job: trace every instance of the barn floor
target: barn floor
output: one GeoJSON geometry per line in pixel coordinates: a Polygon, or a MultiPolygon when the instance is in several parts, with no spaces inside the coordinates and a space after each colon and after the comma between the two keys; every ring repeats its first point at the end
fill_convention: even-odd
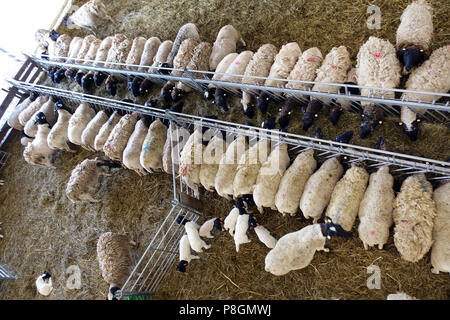
{"type": "MultiPolygon", "coordinates": [[[[169,209],[172,192],[172,177],[163,173],[140,177],[132,171],[123,169],[102,180],[96,196],[103,201],[98,204],[72,204],[65,195],[65,186],[72,170],[78,162],[97,156],[81,149],[77,154],[61,153],[56,160],[57,170],[29,166],[22,158],[23,149],[16,134],[4,148],[12,155],[0,173],[0,178],[5,180],[0,197],[0,220],[4,236],[0,243],[0,261],[19,276],[19,280],[3,283],[0,288],[0,299],[104,299],[109,286],[102,280],[96,257],[96,243],[99,235],[107,230],[126,234],[139,245],[132,251],[135,261],[140,257],[169,209]],[[53,275],[54,291],[49,298],[38,295],[33,281],[45,269],[53,275]],[[78,265],[82,272],[82,289],[67,290],[65,270],[71,265],[78,265]]],[[[430,272],[429,255],[415,264],[402,260],[393,243],[392,235],[384,250],[364,250],[360,241],[356,236],[349,240],[333,239],[330,253],[318,252],[307,268],[277,278],[264,271],[264,258],[268,250],[254,235],[250,234],[251,243],[242,246],[239,253],[235,253],[234,242],[228,233],[222,233],[210,241],[212,248],[199,255],[203,259],[191,262],[186,274],[177,273],[174,266],[154,298],[159,299],[385,299],[387,294],[400,290],[422,299],[449,299],[450,283],[448,275],[435,275],[430,272]],[[367,267],[372,264],[381,268],[381,289],[369,290],[366,284],[368,278],[367,267]]],[[[317,45],[324,54],[335,45],[347,45],[354,60],[359,47],[369,35],[387,38],[393,43],[399,17],[409,1],[376,1],[383,15],[382,30],[368,30],[365,25],[367,6],[374,3],[367,1],[217,1],[176,1],[108,0],[108,10],[117,22],[97,29],[97,37],[102,38],[120,31],[129,37],[157,35],[162,39],[174,39],[179,27],[188,22],[196,22],[203,40],[212,42],[221,26],[230,23],[240,30],[250,50],[255,51],[260,45],[269,42],[279,46],[289,41],[298,41],[302,49],[317,45]]],[[[385,137],[391,144],[394,151],[442,160],[450,155],[450,128],[440,125],[424,123],[418,141],[412,144],[393,122],[385,122],[370,139],[362,140],[356,135],[351,143],[373,147],[378,135],[385,137]]],[[[264,214],[255,217],[278,238],[308,224],[301,216],[283,217],[278,213],[269,210],[264,214]]],[[[199,115],[218,114],[220,119],[244,123],[237,100],[231,102],[235,106],[227,115],[199,98],[198,94],[187,96],[184,112],[199,115]]],[[[450,13],[448,1],[433,1],[435,34],[433,49],[447,43],[446,25],[450,13]]],[[[213,193],[202,192],[203,214],[199,223],[213,216],[224,218],[234,205],[213,193]]],[[[360,118],[353,114],[344,114],[336,128],[322,115],[311,129],[321,126],[327,140],[346,130],[358,130],[360,118]]],[[[300,129],[299,112],[291,123],[288,131],[308,135],[300,129]]],[[[85,36],[85,31],[60,28],[58,32],[85,36]]],[[[58,87],[80,91],[75,85],[65,82],[58,87]]],[[[273,103],[268,112],[275,116],[278,107],[273,103]]],[[[265,119],[259,114],[252,121],[257,125],[265,119]]],[[[118,97],[130,97],[123,89],[118,97]]],[[[95,93],[105,95],[103,87],[95,93]]],[[[158,87],[151,94],[157,95],[158,87]]]]}

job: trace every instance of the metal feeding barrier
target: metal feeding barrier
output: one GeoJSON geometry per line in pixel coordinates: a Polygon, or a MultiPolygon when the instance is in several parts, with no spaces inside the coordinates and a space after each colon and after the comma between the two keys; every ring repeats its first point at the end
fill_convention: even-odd
{"type": "MultiPolygon", "coordinates": [[[[416,156],[381,150],[274,130],[271,130],[204,117],[196,116],[90,94],[40,85],[20,79],[7,80],[13,87],[15,94],[19,96],[32,91],[61,98],[66,104],[74,109],[80,102],[87,102],[96,109],[109,108],[139,113],[163,120],[169,127],[168,133],[171,137],[173,193],[172,207],[134,268],[123,287],[117,293],[117,297],[127,299],[153,296],[164,279],[177,262],[179,241],[184,233],[184,227],[176,222],[177,216],[184,215],[187,219],[198,221],[202,212],[200,196],[183,181],[176,168],[177,161],[183,145],[179,138],[186,142],[186,133],[190,134],[197,128],[209,129],[226,133],[227,140],[240,135],[248,136],[250,146],[260,139],[271,139],[272,148],[281,143],[288,144],[291,160],[299,152],[314,148],[316,157],[321,160],[331,157],[340,156],[350,163],[363,161],[368,171],[372,172],[379,166],[388,165],[392,167],[390,171],[397,175],[420,173],[426,173],[429,179],[450,179],[450,163],[416,156]]],[[[183,77],[176,77],[168,75],[127,70],[129,65],[115,64],[119,68],[113,69],[81,64],[64,63],[45,60],[31,55],[25,62],[41,70],[49,66],[54,66],[104,72],[120,77],[138,76],[148,78],[156,83],[161,84],[169,80],[180,81],[202,93],[210,83],[234,95],[240,95],[239,90],[266,92],[275,99],[282,100],[287,95],[294,95],[300,99],[306,99],[304,95],[330,99],[345,99],[353,101],[371,101],[380,105],[394,115],[399,115],[399,106],[426,109],[426,113],[431,121],[448,123],[449,115],[449,102],[439,103],[435,100],[431,103],[374,97],[355,96],[350,94],[349,88],[357,86],[338,84],[329,84],[345,88],[344,93],[316,92],[306,87],[299,89],[289,89],[282,87],[270,87],[254,85],[246,85],[236,82],[210,80],[211,72],[187,71],[183,77]]],[[[441,95],[447,100],[449,94],[423,93],[431,95],[441,95]]],[[[398,94],[409,91],[397,89],[387,90],[394,91],[398,94]]],[[[378,92],[384,89],[374,88],[378,92]]],[[[175,69],[162,68],[171,71],[175,69]]]]}

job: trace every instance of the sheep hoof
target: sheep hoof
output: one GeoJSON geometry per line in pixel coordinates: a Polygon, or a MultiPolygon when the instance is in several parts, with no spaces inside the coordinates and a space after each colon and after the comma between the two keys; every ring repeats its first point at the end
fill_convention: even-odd
{"type": "Polygon", "coordinates": [[[365,242],[363,245],[364,245],[364,249],[367,250],[368,250],[368,246],[365,242]]]}
{"type": "Polygon", "coordinates": [[[383,249],[383,244],[378,244],[378,249],[381,250],[383,249]]]}
{"type": "Polygon", "coordinates": [[[432,269],[431,267],[431,272],[434,274],[439,274],[439,270],[438,269],[433,267],[432,269]]]}

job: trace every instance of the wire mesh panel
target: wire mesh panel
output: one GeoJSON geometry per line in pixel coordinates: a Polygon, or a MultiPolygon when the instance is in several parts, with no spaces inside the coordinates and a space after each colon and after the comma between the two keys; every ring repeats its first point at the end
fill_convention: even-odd
{"type": "Polygon", "coordinates": [[[17,275],[14,275],[9,271],[4,266],[0,265],[0,280],[15,280],[17,279],[17,275]]]}

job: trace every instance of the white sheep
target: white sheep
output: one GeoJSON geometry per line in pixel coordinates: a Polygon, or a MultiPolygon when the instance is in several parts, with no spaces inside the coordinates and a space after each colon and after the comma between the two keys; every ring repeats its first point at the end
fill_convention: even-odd
{"type": "Polygon", "coordinates": [[[72,39],[69,48],[69,52],[67,56],[66,62],[69,63],[74,63],[74,62],[77,57],[79,52],[80,52],[83,42],[83,38],[79,37],[75,37],[73,38],[72,39]]]}
{"type": "Polygon", "coordinates": [[[247,213],[241,214],[241,212],[240,212],[237,218],[237,219],[234,232],[234,239],[236,250],[236,252],[239,252],[239,249],[240,245],[251,242],[247,235],[247,232],[249,228],[249,219],[250,215],[247,213]]]}
{"type": "Polygon", "coordinates": [[[393,203],[393,217],[395,225],[394,232],[394,243],[402,258],[407,261],[416,262],[423,258],[426,253],[430,250],[433,242],[432,234],[433,230],[433,221],[436,215],[436,205],[432,197],[432,188],[431,183],[427,181],[424,174],[417,174],[407,177],[402,184],[401,189],[393,203]]]}
{"type": "Polygon", "coordinates": [[[389,229],[393,223],[392,213],[393,209],[392,203],[395,197],[393,188],[394,180],[393,176],[389,172],[389,166],[383,166],[374,173],[370,174],[369,184],[360,205],[358,215],[360,222],[358,229],[359,236],[366,250],[371,246],[377,245],[380,250],[382,249],[384,244],[387,243],[389,235],[389,229]]]}
{"type": "Polygon", "coordinates": [[[19,114],[18,119],[19,123],[23,126],[27,125],[26,124],[40,108],[44,103],[48,101],[49,97],[50,96],[39,96],[31,103],[19,114]]]}
{"type": "MultiPolygon", "coordinates": [[[[230,235],[233,236],[234,236],[235,226],[236,228],[237,219],[242,209],[237,208],[239,207],[234,207],[229,213],[225,219],[224,220],[224,230],[228,230],[230,235]]],[[[244,212],[241,214],[245,214],[245,212],[244,212]]]]}
{"type": "Polygon", "coordinates": [[[203,223],[199,230],[199,233],[200,237],[213,238],[215,237],[210,233],[215,229],[216,230],[222,231],[222,226],[224,222],[221,219],[217,218],[211,218],[203,223]]]}
{"type": "Polygon", "coordinates": [[[334,188],[330,201],[326,211],[326,216],[330,218],[334,223],[341,226],[345,231],[351,231],[357,215],[358,215],[358,211],[368,183],[369,175],[364,168],[352,163],[352,165],[346,172],[341,180],[339,180],[334,188]]]}
{"type": "Polygon", "coordinates": [[[138,70],[139,67],[137,65],[139,65],[143,54],[145,45],[147,40],[143,37],[137,37],[133,40],[131,48],[126,59],[125,63],[129,65],[135,65],[131,67],[129,66],[128,69],[133,70],[138,70]]]}
{"type": "Polygon", "coordinates": [[[289,164],[290,160],[287,150],[287,144],[283,143],[275,148],[270,154],[266,161],[262,165],[259,172],[254,189],[253,194],[254,201],[260,213],[263,213],[263,207],[269,207],[274,210],[276,210],[275,203],[275,198],[281,179],[289,164]]]}
{"type": "Polygon", "coordinates": [[[47,142],[47,138],[51,128],[46,119],[45,115],[42,113],[38,113],[36,116],[36,120],[38,123],[38,130],[35,139],[26,146],[23,153],[24,158],[26,162],[35,165],[39,165],[54,169],[56,168],[52,163],[52,159],[54,155],[54,150],[50,149],[47,142]]]}
{"type": "Polygon", "coordinates": [[[90,107],[88,103],[82,102],[77,108],[69,120],[68,129],[68,138],[70,142],[76,145],[82,145],[81,137],[84,130],[89,123],[95,116],[96,113],[94,109],[90,107]]]}
{"type": "Polygon", "coordinates": [[[30,93],[30,95],[25,99],[16,105],[10,114],[7,120],[8,125],[12,128],[16,129],[17,130],[23,130],[24,126],[20,123],[18,118],[20,113],[24,110],[32,103],[36,100],[37,96],[35,93],[30,93]]]}
{"type": "Polygon", "coordinates": [[[217,36],[212,48],[212,51],[209,58],[209,70],[215,71],[217,67],[220,62],[227,54],[231,53],[236,52],[237,42],[240,42],[244,46],[246,45],[240,33],[231,25],[226,25],[220,29],[217,36]]]}
{"type": "Polygon", "coordinates": [[[193,189],[196,196],[199,195],[198,187],[200,183],[200,179],[199,177],[204,149],[204,145],[202,143],[202,134],[201,130],[197,129],[190,135],[180,154],[179,161],[179,174],[181,175],[182,179],[189,187],[193,189]]]}
{"type": "Polygon", "coordinates": [[[200,238],[199,232],[200,226],[195,222],[188,219],[185,219],[184,216],[178,216],[176,220],[178,224],[183,224],[185,228],[186,233],[188,237],[191,248],[195,251],[200,253],[203,252],[203,247],[204,249],[208,249],[212,246],[207,244],[206,243],[206,242],[200,238]]]}
{"type": "Polygon", "coordinates": [[[228,145],[228,146],[220,161],[217,173],[214,182],[214,186],[217,192],[220,196],[230,200],[230,195],[233,195],[233,184],[236,173],[237,172],[238,162],[241,157],[246,151],[248,149],[247,136],[239,136],[228,145]]]}
{"type": "Polygon", "coordinates": [[[42,274],[36,279],[35,284],[37,288],[38,293],[44,296],[49,296],[53,290],[52,280],[51,275],[46,271],[42,274]]]}
{"type": "MultiPolygon", "coordinates": [[[[247,66],[251,60],[253,56],[253,52],[248,50],[242,52],[238,54],[234,60],[233,60],[224,73],[238,75],[243,75],[245,72],[247,66]]],[[[237,76],[225,75],[220,78],[221,81],[240,82],[242,81],[242,77],[237,76]]]]}
{"type": "Polygon", "coordinates": [[[195,24],[191,23],[187,23],[181,27],[180,28],[174,41],[170,52],[167,57],[165,63],[167,63],[168,67],[172,67],[173,65],[175,68],[175,64],[174,60],[178,53],[182,43],[185,40],[189,38],[194,38],[198,40],[200,39],[199,33],[197,28],[195,24]]]}
{"type": "Polygon", "coordinates": [[[50,149],[55,150],[63,150],[69,152],[77,152],[70,147],[70,142],[68,136],[68,131],[69,121],[72,115],[71,110],[63,105],[62,103],[56,101],[55,106],[55,110],[57,110],[58,116],[56,124],[52,127],[47,137],[47,142],[50,149]]]}
{"type": "Polygon", "coordinates": [[[118,111],[114,111],[107,121],[103,125],[96,136],[94,142],[94,149],[97,151],[103,151],[103,147],[111,132],[121,119],[121,116],[118,111]]]}
{"type": "Polygon", "coordinates": [[[67,26],[75,25],[79,27],[87,29],[92,31],[92,28],[95,28],[108,21],[113,22],[112,18],[108,14],[105,6],[102,0],[91,0],[85,3],[72,14],[68,17],[64,18],[63,24],[67,26]]]}
{"type": "Polygon", "coordinates": [[[249,228],[250,230],[254,230],[259,240],[267,247],[271,249],[273,249],[277,243],[277,239],[271,235],[269,230],[268,230],[263,226],[258,223],[252,216],[250,216],[249,221],[249,228]]]}
{"type": "MultiPolygon", "coordinates": [[[[212,78],[212,80],[220,80],[224,76],[223,75],[219,73],[226,73],[226,72],[228,68],[235,59],[236,59],[238,55],[239,54],[234,52],[227,55],[222,59],[218,65],[212,78]]],[[[209,88],[213,88],[216,86],[213,84],[209,84],[208,86],[209,88]]]]}
{"type": "Polygon", "coordinates": [[[219,169],[220,160],[225,153],[227,149],[227,145],[220,132],[219,134],[214,135],[205,148],[203,153],[203,157],[200,170],[199,176],[200,182],[204,188],[208,191],[214,191],[215,183],[215,178],[219,169]]]}
{"type": "MultiPolygon", "coordinates": [[[[406,90],[424,91],[440,93],[444,93],[450,90],[450,46],[444,46],[433,51],[429,59],[420,66],[412,71],[405,85],[406,90]]],[[[421,119],[417,119],[416,113],[424,114],[427,110],[418,108],[413,110],[405,106],[401,106],[401,123],[406,134],[413,140],[417,140],[418,130],[418,123],[421,119]]],[[[413,101],[421,101],[425,103],[430,103],[441,98],[439,94],[433,95],[410,92],[402,93],[402,99],[413,101]]]]}
{"type": "Polygon", "coordinates": [[[306,90],[304,89],[311,88],[314,84],[306,84],[298,82],[290,81],[292,80],[310,81],[314,81],[316,77],[316,71],[321,65],[323,61],[323,57],[321,51],[317,47],[313,47],[304,51],[289,74],[287,78],[289,81],[286,85],[286,88],[306,90]]]}
{"type": "Polygon", "coordinates": [[[29,142],[32,142],[34,138],[27,136],[23,131],[23,130],[21,131],[22,137],[20,141],[22,146],[27,146],[29,142]]]}
{"type": "MultiPolygon", "coordinates": [[[[114,38],[113,36],[109,36],[101,41],[97,48],[95,55],[92,62],[88,62],[91,64],[98,67],[104,67],[107,60],[109,51],[112,47],[114,38]]],[[[104,79],[94,75],[96,74],[94,71],[90,71],[82,77],[81,82],[81,86],[86,90],[90,90],[94,82],[98,87],[104,79]]],[[[91,44],[90,50],[94,51],[98,43],[98,39],[91,44]]],[[[99,74],[102,72],[98,72],[100,73],[96,73],[99,74]]],[[[104,77],[106,78],[106,74],[104,77]]]]}
{"type": "Polygon", "coordinates": [[[302,54],[302,52],[297,42],[291,42],[282,46],[280,50],[276,56],[273,64],[271,67],[268,78],[265,82],[265,86],[275,86],[273,87],[281,86],[285,86],[286,82],[279,80],[273,80],[276,79],[286,79],[289,75],[298,60],[302,54]]]}
{"type": "Polygon", "coordinates": [[[434,190],[433,195],[433,199],[436,204],[436,216],[433,222],[434,225],[433,230],[433,238],[434,242],[431,251],[431,265],[434,267],[430,270],[437,275],[440,272],[446,272],[450,273],[450,182],[446,181],[443,185],[434,190]]]}
{"type": "Polygon", "coordinates": [[[112,46],[114,37],[113,36],[109,36],[102,40],[98,49],[96,53],[95,60],[93,64],[94,66],[103,67],[108,56],[108,53],[112,46]]]}
{"type": "Polygon", "coordinates": [[[315,173],[308,179],[301,197],[299,207],[305,218],[313,218],[313,223],[316,223],[321,217],[324,210],[328,205],[335,186],[343,174],[344,170],[340,162],[336,156],[325,161],[315,173]]]}
{"type": "Polygon", "coordinates": [[[292,216],[294,216],[298,210],[301,197],[303,193],[306,184],[311,175],[313,174],[316,168],[317,164],[316,160],[314,158],[314,150],[310,148],[310,150],[300,153],[286,171],[281,179],[275,198],[275,205],[279,212],[284,215],[288,213],[292,216]]]}
{"type": "Polygon", "coordinates": [[[184,72],[183,70],[187,67],[194,53],[194,50],[201,42],[199,38],[186,38],[181,44],[177,53],[173,61],[173,68],[181,70],[173,70],[171,73],[172,76],[182,76],[184,72]]]}
{"type": "Polygon", "coordinates": [[[151,69],[150,69],[149,73],[156,73],[158,67],[163,66],[161,65],[167,61],[167,58],[171,51],[173,46],[173,42],[170,40],[164,40],[159,46],[155,56],[154,55],[152,67],[155,67],[151,69]]]}
{"type": "Polygon", "coordinates": [[[108,113],[104,110],[100,110],[95,116],[88,124],[82,133],[81,137],[82,147],[90,151],[96,151],[94,147],[94,143],[95,139],[103,125],[108,121],[109,117],[108,113]]]}
{"type": "Polygon", "coordinates": [[[156,119],[150,126],[143,142],[140,154],[140,163],[142,167],[146,170],[151,173],[155,172],[162,171],[163,167],[162,160],[165,142],[167,138],[167,127],[162,123],[160,119],[156,119]]]}
{"type": "MultiPolygon", "coordinates": [[[[73,63],[80,64],[84,64],[84,60],[89,50],[92,43],[98,39],[96,37],[92,35],[87,35],[89,36],[84,37],[82,41],[81,46],[76,57],[76,59],[73,59],[73,63]]],[[[71,68],[67,70],[66,69],[65,75],[67,78],[75,80],[75,77],[78,70],[75,68],[71,68]]]]}
{"type": "Polygon", "coordinates": [[[141,72],[147,72],[150,70],[147,67],[152,65],[156,54],[161,43],[160,39],[157,37],[151,37],[145,42],[139,63],[138,63],[140,66],[137,70],[141,72]]]}
{"type": "Polygon", "coordinates": [[[403,292],[398,292],[394,294],[389,294],[386,299],[387,300],[419,300],[415,297],[409,296],[409,295],[403,292]]]}
{"type": "Polygon", "coordinates": [[[48,123],[52,126],[56,123],[56,118],[54,110],[54,101],[52,97],[50,97],[34,114],[29,121],[25,125],[23,130],[25,134],[31,137],[33,137],[36,135],[37,129],[36,115],[40,112],[44,113],[46,117],[48,123]]]}
{"type": "Polygon", "coordinates": [[[97,244],[97,258],[103,279],[109,284],[108,299],[112,300],[116,291],[120,289],[125,283],[131,272],[132,263],[130,243],[127,236],[118,234],[111,232],[107,232],[100,235],[97,244]]]}
{"type": "Polygon", "coordinates": [[[177,134],[178,128],[174,123],[170,123],[165,144],[164,144],[162,161],[163,165],[163,170],[167,173],[172,175],[173,173],[172,168],[172,164],[174,167],[174,171],[176,175],[179,171],[179,154],[178,150],[179,136],[177,140],[177,134]],[[174,162],[172,162],[172,157],[174,158],[174,162]],[[173,143],[173,148],[171,147],[173,143]]]}
{"type": "Polygon", "coordinates": [[[181,272],[185,272],[188,265],[192,259],[200,259],[200,257],[195,255],[191,255],[191,248],[188,236],[187,234],[184,234],[180,240],[179,247],[179,263],[177,266],[176,270],[177,270],[181,272]]]}
{"type": "Polygon", "coordinates": [[[261,166],[267,159],[271,151],[270,146],[270,140],[266,139],[261,139],[248,149],[239,159],[236,173],[233,182],[233,194],[236,199],[243,195],[248,194],[252,194],[261,166]]]}
{"type": "Polygon", "coordinates": [[[134,130],[139,115],[136,112],[131,114],[127,114],[121,118],[111,132],[103,147],[103,150],[106,156],[113,160],[123,163],[123,152],[127,145],[127,143],[134,130]]]}
{"type": "Polygon", "coordinates": [[[142,166],[140,162],[140,156],[142,148],[143,143],[148,131],[148,127],[145,118],[141,118],[136,124],[133,132],[131,135],[123,152],[123,165],[127,168],[136,172],[139,176],[143,176],[147,174],[147,172],[142,166]]]}

